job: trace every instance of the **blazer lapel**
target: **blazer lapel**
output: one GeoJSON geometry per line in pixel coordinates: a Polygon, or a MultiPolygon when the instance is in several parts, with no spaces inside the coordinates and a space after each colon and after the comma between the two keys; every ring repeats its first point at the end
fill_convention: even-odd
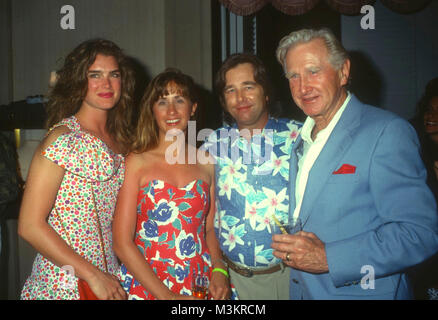
{"type": "Polygon", "coordinates": [[[289,161],[289,182],[290,186],[289,193],[289,216],[292,217],[296,206],[295,196],[296,180],[298,168],[298,161],[297,150],[302,147],[303,141],[301,135],[299,135],[296,140],[294,144],[292,149],[291,154],[289,161]]]}
{"type": "Polygon", "coordinates": [[[320,193],[325,189],[327,180],[337,168],[345,153],[352,142],[352,133],[358,126],[360,122],[360,110],[359,105],[360,103],[353,94],[349,103],[343,113],[310,171],[302,202],[300,213],[300,217],[303,225],[304,226],[312,212],[312,205],[316,203],[320,193]]]}

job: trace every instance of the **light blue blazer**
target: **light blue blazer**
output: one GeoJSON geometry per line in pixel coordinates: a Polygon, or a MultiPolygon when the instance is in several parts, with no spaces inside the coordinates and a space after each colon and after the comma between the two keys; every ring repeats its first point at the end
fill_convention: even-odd
{"type": "MultiPolygon", "coordinates": [[[[417,135],[408,122],[389,112],[362,103],[353,95],[310,172],[300,213],[304,231],[313,232],[325,243],[329,272],[324,274],[313,274],[291,269],[290,299],[412,299],[411,288],[404,272],[406,268],[419,263],[438,251],[438,224],[436,204],[433,196],[426,184],[426,171],[420,156],[417,135]],[[345,164],[356,167],[354,173],[332,174],[345,164]]],[[[292,152],[290,166],[290,216],[295,208],[295,186],[297,171],[297,150],[303,141],[299,136],[292,152]]]]}

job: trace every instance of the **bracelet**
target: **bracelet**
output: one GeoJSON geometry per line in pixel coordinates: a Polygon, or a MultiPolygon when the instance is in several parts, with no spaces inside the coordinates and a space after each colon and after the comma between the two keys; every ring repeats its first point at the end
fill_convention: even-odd
{"type": "Polygon", "coordinates": [[[220,262],[224,265],[227,266],[227,264],[225,260],[221,259],[216,259],[211,261],[212,265],[214,265],[217,263],[215,262],[220,262]]]}
{"type": "Polygon", "coordinates": [[[229,275],[227,271],[221,268],[215,268],[211,271],[214,272],[219,272],[223,274],[228,278],[229,278],[229,275]]]}

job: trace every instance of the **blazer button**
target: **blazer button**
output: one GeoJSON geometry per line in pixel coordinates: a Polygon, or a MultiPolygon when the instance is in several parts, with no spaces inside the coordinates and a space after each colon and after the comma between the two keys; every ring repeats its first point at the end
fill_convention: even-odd
{"type": "Polygon", "coordinates": [[[295,284],[299,284],[299,281],[297,279],[293,278],[292,280],[295,284]]]}

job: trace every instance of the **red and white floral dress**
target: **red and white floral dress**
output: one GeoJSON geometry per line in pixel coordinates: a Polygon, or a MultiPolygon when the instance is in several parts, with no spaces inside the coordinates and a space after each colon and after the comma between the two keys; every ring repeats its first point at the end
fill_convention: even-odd
{"type": "MultiPolygon", "coordinates": [[[[134,242],[158,277],[171,291],[184,295],[191,295],[192,274],[201,271],[210,278],[211,270],[211,263],[205,237],[205,220],[209,206],[209,184],[200,180],[195,180],[182,188],[178,188],[164,181],[158,180],[153,180],[140,189],[137,200],[137,218],[136,233],[134,242]]],[[[122,263],[120,274],[123,288],[129,293],[129,299],[134,300],[141,299],[156,300],[133,276],[122,263]]]]}

